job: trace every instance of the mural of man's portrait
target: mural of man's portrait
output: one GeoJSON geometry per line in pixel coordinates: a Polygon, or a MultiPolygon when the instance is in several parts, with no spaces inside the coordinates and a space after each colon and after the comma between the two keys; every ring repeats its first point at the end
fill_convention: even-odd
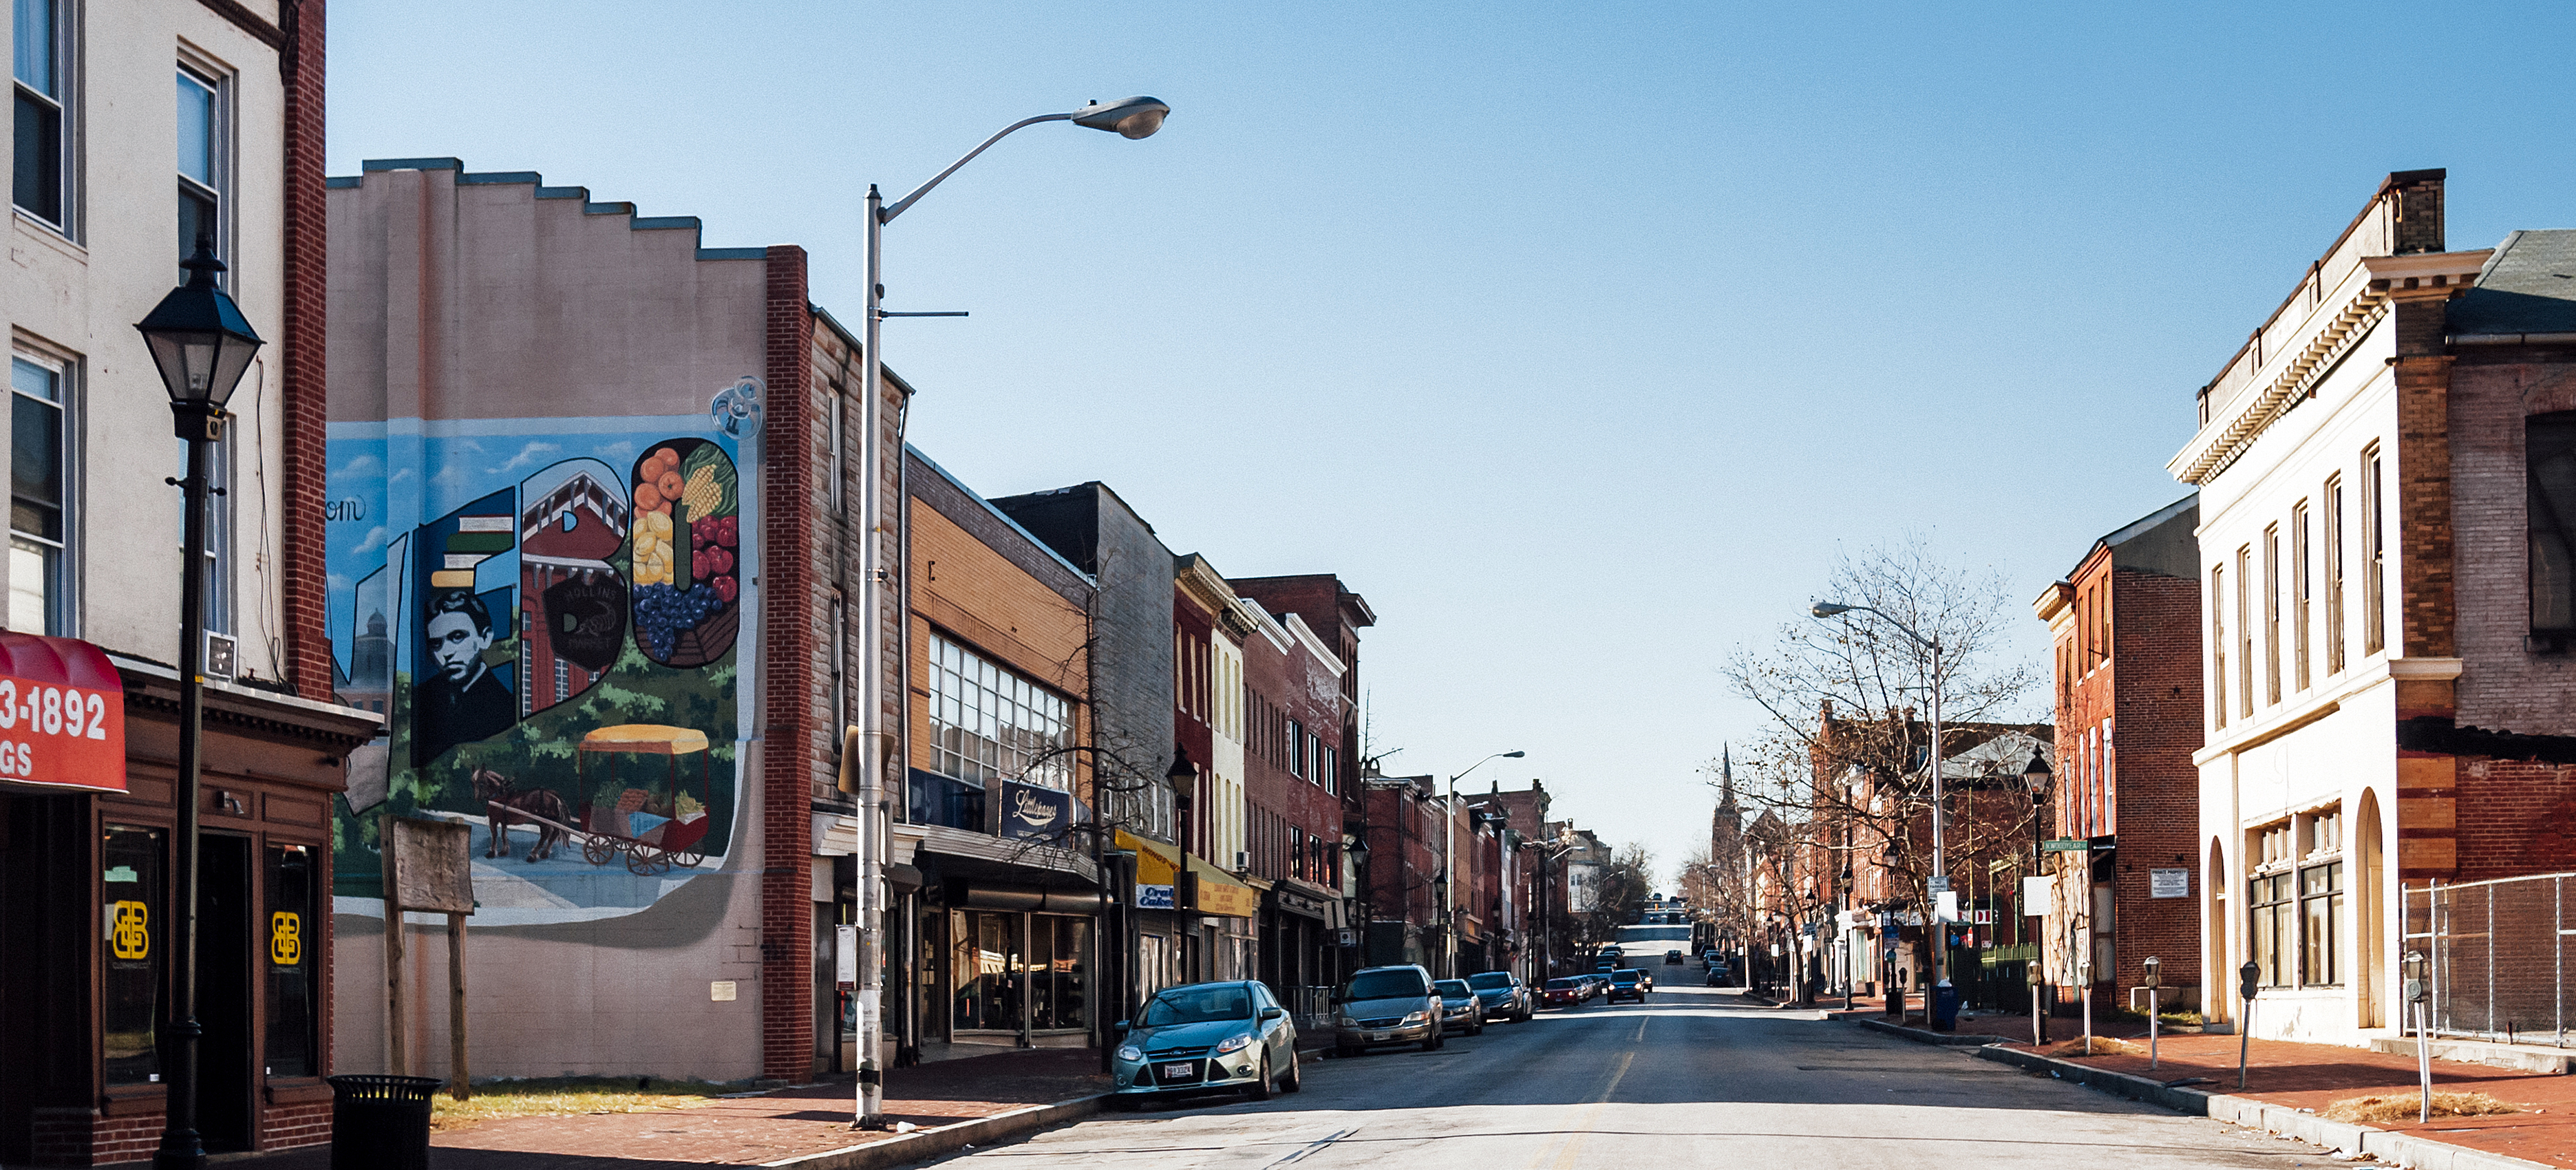
{"type": "Polygon", "coordinates": [[[495,639],[490,609],[470,590],[455,589],[434,594],[428,603],[424,626],[426,670],[414,693],[414,763],[424,765],[456,744],[483,740],[510,728],[516,719],[516,697],[487,664],[485,654],[495,639]]]}

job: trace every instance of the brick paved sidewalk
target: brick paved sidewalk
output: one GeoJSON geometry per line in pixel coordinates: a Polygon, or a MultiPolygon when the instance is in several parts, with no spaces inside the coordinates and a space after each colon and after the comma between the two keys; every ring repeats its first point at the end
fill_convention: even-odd
{"type": "MultiPolygon", "coordinates": [[[[714,1099],[702,1106],[637,1113],[507,1119],[434,1133],[429,1161],[433,1170],[658,1170],[715,1165],[750,1166],[833,1150],[896,1136],[851,1130],[854,1084],[846,1080],[743,1097],[714,1099]]],[[[1106,1091],[1107,1078],[1098,1072],[1099,1055],[1090,1049],[1045,1049],[939,1062],[888,1071],[885,1108],[889,1121],[931,1127],[1106,1091]]],[[[329,1164],[327,1146],[226,1163],[226,1170],[324,1170],[329,1164]]]]}
{"type": "MultiPolygon", "coordinates": [[[[2419,1086],[2415,1058],[2354,1048],[2254,1039],[2250,1044],[2247,1089],[2236,1090],[2237,1035],[2165,1035],[2158,1044],[2159,1068],[2149,1073],[2145,1057],[2107,1056],[2084,1058],[2077,1063],[2167,1082],[2198,1075],[2213,1082],[2186,1087],[2214,1094],[2233,1094],[2322,1113],[2333,1101],[2371,1094],[2414,1094],[2419,1086]]],[[[2480,1092],[2523,1109],[2521,1113],[2487,1117],[2435,1118],[2430,1124],[2408,1122],[2377,1127],[2560,1167],[2576,1167],[2576,1076],[2522,1072],[2436,1059],[2432,1064],[2436,1092],[2480,1092]]],[[[2143,1024],[2104,1028],[2097,1019],[2096,1036],[2116,1036],[2144,1045],[2143,1024]]],[[[2052,1022],[2052,1044],[2082,1035],[2052,1022]]],[[[2027,1043],[2010,1045],[2028,1051],[2027,1043]]]]}

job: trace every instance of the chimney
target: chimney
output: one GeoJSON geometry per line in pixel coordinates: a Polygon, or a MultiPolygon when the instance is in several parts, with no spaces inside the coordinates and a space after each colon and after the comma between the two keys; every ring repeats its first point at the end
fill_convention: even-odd
{"type": "Polygon", "coordinates": [[[2445,216],[2444,189],[2446,170],[2437,168],[2391,173],[2383,183],[2381,197],[2390,200],[2394,254],[2438,253],[2446,250],[2444,223],[2445,216]]]}

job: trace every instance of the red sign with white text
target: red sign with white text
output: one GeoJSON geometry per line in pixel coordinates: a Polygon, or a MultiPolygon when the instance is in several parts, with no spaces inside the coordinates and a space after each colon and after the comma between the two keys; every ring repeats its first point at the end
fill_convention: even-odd
{"type": "Polygon", "coordinates": [[[0,631],[0,786],[26,785],[108,792],[126,792],[125,726],[121,677],[103,651],[87,642],[0,631]]]}

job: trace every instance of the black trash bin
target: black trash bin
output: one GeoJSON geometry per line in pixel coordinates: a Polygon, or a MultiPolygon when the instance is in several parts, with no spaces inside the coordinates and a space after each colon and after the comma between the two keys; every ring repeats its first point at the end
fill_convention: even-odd
{"type": "Polygon", "coordinates": [[[440,1079],[394,1075],[344,1075],[325,1078],[334,1090],[331,1170],[427,1170],[432,1093],[445,1083],[440,1079]]]}

